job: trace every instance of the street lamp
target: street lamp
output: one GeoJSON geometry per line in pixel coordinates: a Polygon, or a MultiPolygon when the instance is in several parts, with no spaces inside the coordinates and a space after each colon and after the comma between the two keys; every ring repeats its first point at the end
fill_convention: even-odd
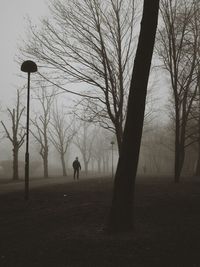
{"type": "Polygon", "coordinates": [[[111,141],[111,143],[110,143],[112,147],[112,179],[114,174],[113,160],[113,147],[115,143],[113,142],[115,141],[111,141]]]}
{"type": "Polygon", "coordinates": [[[25,200],[28,200],[29,196],[29,115],[30,97],[30,73],[36,72],[37,70],[37,64],[30,60],[26,60],[28,61],[24,61],[21,66],[21,71],[24,72],[28,73],[28,77],[27,94],[27,114],[26,133],[26,144],[25,161],[25,200]]]}

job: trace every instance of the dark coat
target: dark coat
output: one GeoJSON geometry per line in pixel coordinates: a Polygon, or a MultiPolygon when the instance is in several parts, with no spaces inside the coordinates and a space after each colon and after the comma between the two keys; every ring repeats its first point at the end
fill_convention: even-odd
{"type": "Polygon", "coordinates": [[[79,170],[77,169],[81,169],[81,166],[79,161],[77,160],[75,160],[72,165],[74,169],[79,170]]]}

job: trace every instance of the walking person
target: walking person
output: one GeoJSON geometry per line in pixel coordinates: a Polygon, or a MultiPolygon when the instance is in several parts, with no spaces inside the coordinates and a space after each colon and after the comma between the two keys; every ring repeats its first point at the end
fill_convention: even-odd
{"type": "Polygon", "coordinates": [[[74,160],[72,165],[74,170],[74,176],[73,176],[75,181],[76,177],[78,181],[79,177],[79,170],[81,170],[81,166],[79,161],[77,156],[75,160],[74,160]]]}

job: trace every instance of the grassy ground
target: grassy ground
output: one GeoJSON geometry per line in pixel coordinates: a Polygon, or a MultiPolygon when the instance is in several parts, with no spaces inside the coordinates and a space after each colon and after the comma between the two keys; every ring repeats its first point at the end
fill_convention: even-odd
{"type": "Polygon", "coordinates": [[[200,181],[192,179],[176,185],[168,179],[138,178],[136,188],[135,211],[135,232],[113,236],[105,234],[102,230],[108,214],[111,201],[112,181],[108,178],[100,178],[96,179],[86,179],[74,182],[61,182],[32,189],[29,202],[24,202],[23,193],[19,190],[15,192],[8,192],[0,195],[0,267],[8,267],[79,267],[83,266],[92,267],[126,267],[131,266],[138,267],[142,266],[153,267],[200,267],[200,181]]]}

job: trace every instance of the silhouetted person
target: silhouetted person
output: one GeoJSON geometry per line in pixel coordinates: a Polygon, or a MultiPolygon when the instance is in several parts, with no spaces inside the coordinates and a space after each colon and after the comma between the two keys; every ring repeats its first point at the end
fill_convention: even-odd
{"type": "Polygon", "coordinates": [[[79,179],[79,170],[81,170],[81,166],[79,161],[77,156],[75,160],[74,160],[72,165],[74,170],[74,180],[75,178],[79,179]]]}

